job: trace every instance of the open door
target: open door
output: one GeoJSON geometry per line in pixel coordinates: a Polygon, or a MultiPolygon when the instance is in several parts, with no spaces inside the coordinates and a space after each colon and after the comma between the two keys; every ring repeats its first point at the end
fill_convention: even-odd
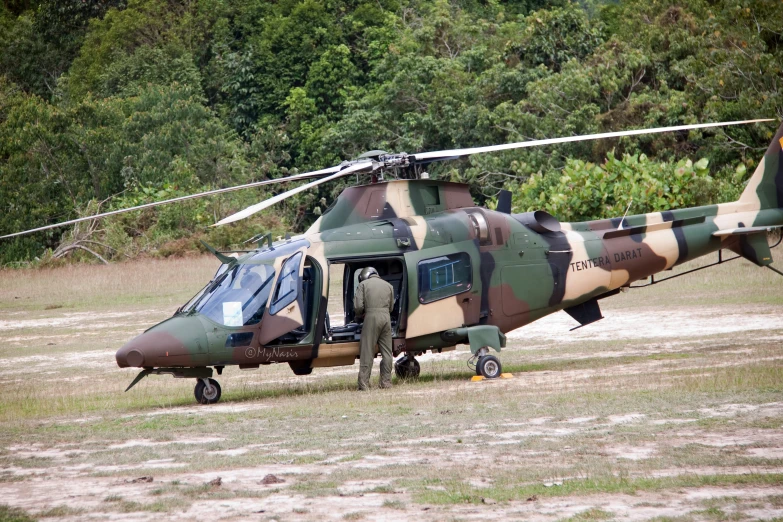
{"type": "Polygon", "coordinates": [[[479,323],[481,301],[480,288],[480,259],[473,240],[425,249],[406,253],[405,258],[408,276],[408,316],[406,330],[406,339],[468,325],[479,323]]]}
{"type": "Polygon", "coordinates": [[[306,247],[299,250],[287,258],[275,260],[275,270],[278,275],[273,288],[272,294],[262,320],[259,341],[264,345],[293,330],[302,326],[304,322],[302,296],[302,286],[306,247]]]}

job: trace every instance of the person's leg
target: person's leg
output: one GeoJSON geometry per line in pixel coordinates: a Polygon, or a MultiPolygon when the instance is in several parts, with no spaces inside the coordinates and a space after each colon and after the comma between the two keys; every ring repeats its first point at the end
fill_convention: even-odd
{"type": "Polygon", "coordinates": [[[369,390],[370,386],[370,379],[377,336],[375,322],[370,316],[366,316],[363,324],[360,342],[360,367],[358,379],[358,390],[369,390]]]}
{"type": "Polygon", "coordinates": [[[385,321],[379,336],[378,343],[382,359],[380,367],[380,388],[391,388],[391,373],[393,360],[392,349],[392,341],[390,323],[385,321]]]}

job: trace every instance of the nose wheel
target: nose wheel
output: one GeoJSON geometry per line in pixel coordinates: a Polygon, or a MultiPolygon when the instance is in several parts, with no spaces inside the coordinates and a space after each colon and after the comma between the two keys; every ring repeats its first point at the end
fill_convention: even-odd
{"type": "Polygon", "coordinates": [[[218,402],[221,396],[221,388],[218,382],[211,378],[199,378],[195,386],[194,393],[197,402],[201,404],[213,404],[218,402]]]}

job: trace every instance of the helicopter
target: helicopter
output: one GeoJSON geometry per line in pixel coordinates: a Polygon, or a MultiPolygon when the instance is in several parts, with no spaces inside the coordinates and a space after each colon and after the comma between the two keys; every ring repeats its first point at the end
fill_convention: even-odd
{"type": "Polygon", "coordinates": [[[361,269],[371,266],[393,287],[395,297],[391,320],[395,372],[400,379],[413,378],[421,373],[417,357],[427,352],[442,353],[462,344],[470,346],[469,366],[486,379],[500,378],[503,369],[498,355],[507,342],[504,334],[562,309],[582,326],[604,319],[598,302],[649,278],[648,286],[692,271],[656,280],[655,275],[692,259],[718,252],[718,261],[693,270],[699,270],[741,257],[783,275],[774,267],[768,233],[783,226],[783,124],[737,202],[574,223],[563,223],[543,210],[513,214],[510,191],[500,191],[495,210],[475,206],[468,185],[432,179],[419,168],[432,162],[457,159],[476,154],[561,143],[769,121],[751,120],[634,130],[414,154],[372,151],[335,167],[113,211],[4,236],[9,237],[153,206],[279,182],[317,178],[222,219],[215,227],[244,219],[297,193],[348,175],[371,174],[371,183],[346,188],[304,234],[273,241],[271,234],[260,234],[248,240],[257,248],[231,255],[205,245],[222,263],[210,282],[170,317],[134,338],[116,352],[117,366],[141,369],[126,391],[150,374],[196,379],[194,394],[200,404],[218,403],[222,389],[215,378],[229,365],[249,370],[276,363],[287,363],[295,375],[310,375],[315,368],[353,365],[357,359],[362,326],[353,309],[353,298],[361,269]],[[330,291],[340,294],[344,312],[341,324],[333,323],[327,308],[330,291]],[[330,287],[330,276],[342,271],[342,289],[330,287]],[[408,173],[386,181],[384,173],[408,173]],[[737,254],[725,260],[723,249],[737,254]]]}

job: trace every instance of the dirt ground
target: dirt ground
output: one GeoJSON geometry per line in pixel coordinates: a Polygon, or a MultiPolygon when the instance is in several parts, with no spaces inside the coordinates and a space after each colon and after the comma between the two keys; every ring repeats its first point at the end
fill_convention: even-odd
{"type": "Polygon", "coordinates": [[[358,366],[316,370],[310,377],[295,377],[284,364],[248,372],[228,368],[220,379],[224,399],[213,407],[194,404],[191,381],[151,376],[127,393],[123,391],[136,372],[116,368],[113,352],[127,340],[168,315],[198,289],[216,267],[209,257],[104,267],[73,267],[42,272],[0,272],[0,504],[22,509],[37,519],[58,520],[395,520],[756,520],[783,519],[783,278],[741,261],[602,301],[605,319],[580,329],[566,313],[555,314],[509,334],[509,345],[499,356],[512,378],[471,383],[467,349],[421,357],[422,377],[414,382],[396,381],[392,390],[354,391],[358,366]]]}

